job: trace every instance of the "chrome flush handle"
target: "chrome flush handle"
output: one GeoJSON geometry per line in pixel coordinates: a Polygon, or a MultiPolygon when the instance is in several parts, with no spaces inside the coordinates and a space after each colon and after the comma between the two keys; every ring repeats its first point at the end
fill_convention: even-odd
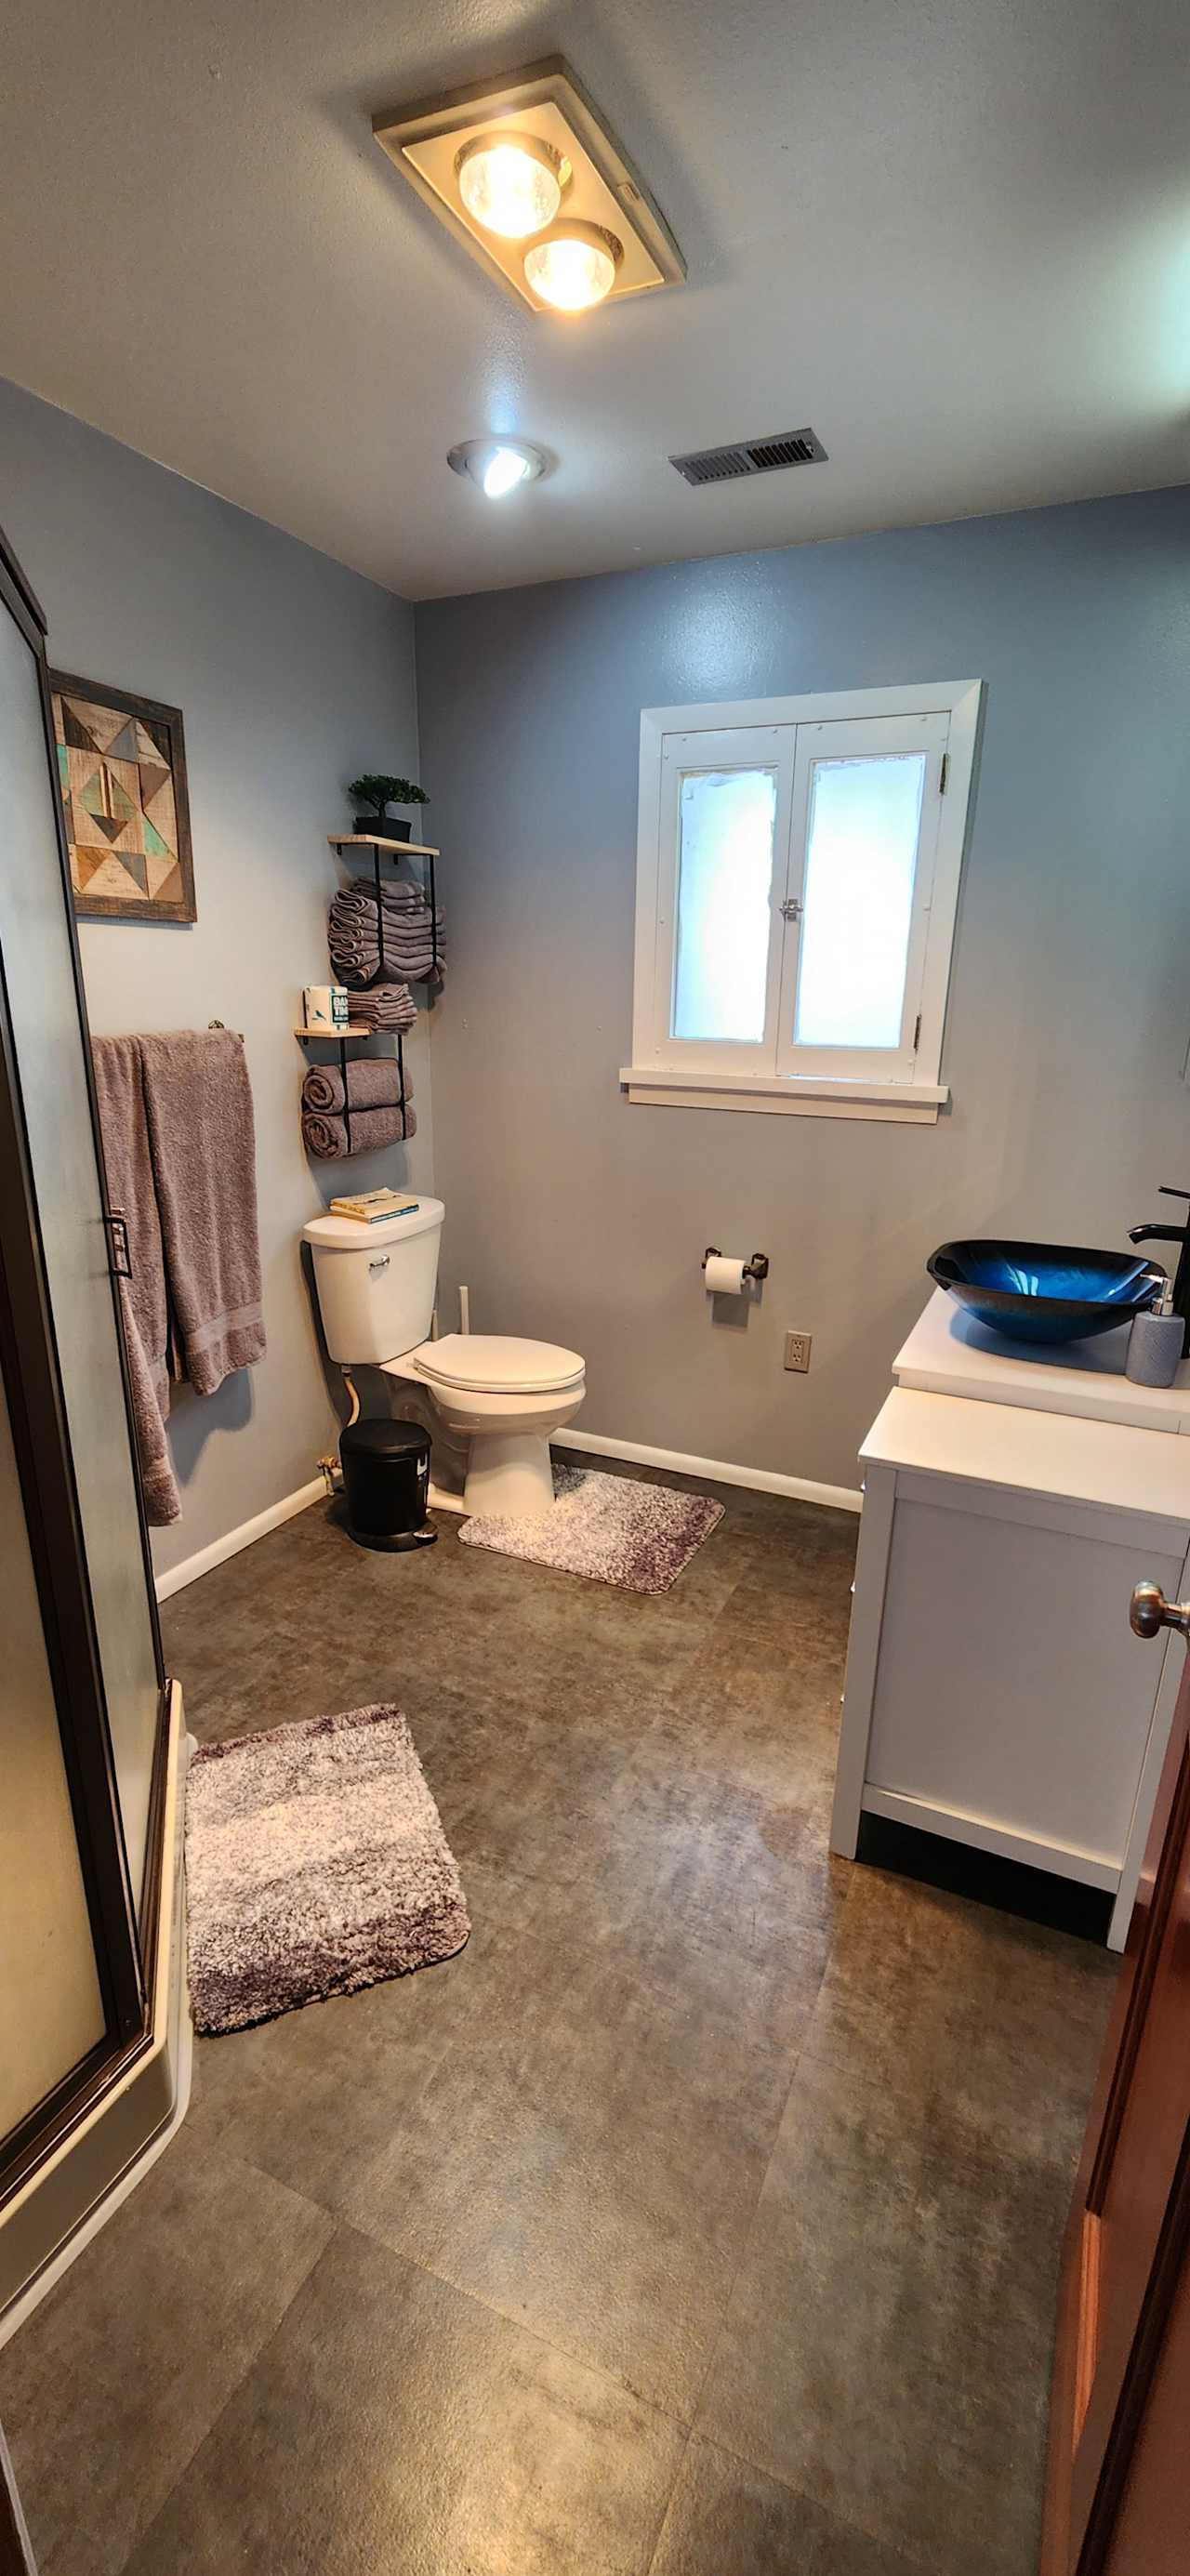
{"type": "Polygon", "coordinates": [[[780,902],[777,908],[785,922],[790,923],[801,919],[803,912],[803,903],[797,898],[790,897],[780,902]]]}
{"type": "Polygon", "coordinates": [[[1190,1637],[1190,1604],[1169,1603],[1158,1585],[1150,1581],[1142,1581],[1133,1588],[1130,1606],[1130,1625],[1135,1634],[1143,1638],[1153,1638],[1163,1626],[1174,1629],[1185,1637],[1190,1637]]]}

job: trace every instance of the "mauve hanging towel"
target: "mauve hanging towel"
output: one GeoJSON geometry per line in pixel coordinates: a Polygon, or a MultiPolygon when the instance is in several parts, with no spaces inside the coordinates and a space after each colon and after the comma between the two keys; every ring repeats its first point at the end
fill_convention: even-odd
{"type": "Polygon", "coordinates": [[[166,1276],[183,1373],[201,1395],[214,1392],[228,1375],[262,1358],[265,1348],[256,1189],[253,1105],[243,1042],[232,1030],[221,1030],[144,1036],[139,1040],[151,1152],[164,1249],[166,1276]]]}
{"type": "Polygon", "coordinates": [[[168,1313],[163,1251],[146,1122],[139,1043],[136,1038],[95,1038],[92,1051],[110,1207],[124,1215],[132,1277],[119,1279],[131,1387],[132,1407],[146,1513],[152,1526],[166,1526],[181,1517],[181,1501],[165,1431],[169,1400],[167,1355],[168,1313]]]}

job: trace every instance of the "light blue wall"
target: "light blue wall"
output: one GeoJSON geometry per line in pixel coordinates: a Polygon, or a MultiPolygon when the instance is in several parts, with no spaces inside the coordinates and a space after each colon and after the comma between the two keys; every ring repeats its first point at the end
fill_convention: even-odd
{"type": "Polygon", "coordinates": [[[432,796],[453,934],[451,979],[435,1029],[436,1185],[449,1206],[443,1281],[469,1281],[475,1327],[537,1333],[581,1349],[589,1364],[585,1425],[602,1433],[852,1486],[857,1445],[887,1390],[889,1361],[924,1300],[926,1255],[950,1234],[1007,1230],[1078,1243],[1120,1244],[1129,1222],[1155,1213],[1158,1181],[1190,1185],[1190,1094],[1180,1078],[1190,1032],[1190,491],[1176,491],[427,604],[416,613],[422,776],[432,796]],[[954,1105],[935,1129],[628,1106],[615,1077],[629,1057],[639,710],[648,705],[969,677],[989,683],[974,842],[963,889],[944,1068],[954,1105]],[[768,1250],[773,1273],[746,1330],[713,1323],[697,1265],[708,1240],[733,1251],[768,1250]],[[812,1373],[792,1378],[779,1364],[786,1325],[814,1334],[812,1373]]]}
{"type": "MultiPolygon", "coordinates": [[[[0,519],[48,615],[51,662],[82,675],[179,705],[184,715],[198,914],[195,926],[81,925],[89,1016],[97,1032],[200,1026],[215,1016],[245,1033],[254,1096],[268,1356],[206,1400],[180,1389],[171,1425],[183,1494],[183,1519],[153,1541],[159,1568],[188,1557],[309,1481],[332,1422],[298,1250],[301,1225],[329,1193],[340,1167],[308,1164],[297,1119],[303,1056],[292,1034],[303,984],[328,980],[325,908],[338,873],[325,833],[349,818],[342,785],[364,767],[417,772],[411,611],[385,591],[13,386],[0,382],[0,519]]],[[[430,1176],[429,1064],[423,1022],[412,1047],[420,1131],[410,1151],[351,1163],[360,1184],[430,1176]]]]}

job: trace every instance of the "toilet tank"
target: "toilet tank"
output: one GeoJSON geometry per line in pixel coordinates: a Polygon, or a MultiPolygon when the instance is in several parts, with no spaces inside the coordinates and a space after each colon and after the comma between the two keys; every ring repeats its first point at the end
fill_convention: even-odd
{"type": "Polygon", "coordinates": [[[366,1225],[353,1219],[329,1214],[309,1221],[302,1236],[312,1247],[316,1289],[329,1356],[339,1363],[384,1363],[428,1339],[433,1310],[444,1203],[423,1196],[413,1213],[366,1225]]]}

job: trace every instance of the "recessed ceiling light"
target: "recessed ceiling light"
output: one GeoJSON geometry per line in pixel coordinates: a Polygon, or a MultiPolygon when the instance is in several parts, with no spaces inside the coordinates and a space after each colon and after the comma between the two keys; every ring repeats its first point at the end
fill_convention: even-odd
{"type": "Polygon", "coordinates": [[[474,136],[455,156],[461,201],[471,217],[487,231],[518,241],[551,225],[558,213],[571,166],[554,148],[532,135],[499,129],[474,136]]]}
{"type": "Polygon", "coordinates": [[[681,282],[686,273],[681,253],[649,189],[562,57],[550,57],[506,78],[374,117],[376,141],[445,225],[501,286],[538,312],[577,312],[681,282]]]}
{"type": "Polygon", "coordinates": [[[503,498],[527,482],[537,479],[545,472],[548,460],[544,451],[529,443],[514,439],[482,438],[462,442],[449,451],[448,462],[452,470],[474,482],[490,498],[503,498]]]}
{"type": "Polygon", "coordinates": [[[554,310],[578,313],[604,300],[613,288],[624,250],[617,236],[604,228],[569,217],[554,225],[546,237],[530,245],[524,256],[525,273],[532,288],[554,310]]]}

